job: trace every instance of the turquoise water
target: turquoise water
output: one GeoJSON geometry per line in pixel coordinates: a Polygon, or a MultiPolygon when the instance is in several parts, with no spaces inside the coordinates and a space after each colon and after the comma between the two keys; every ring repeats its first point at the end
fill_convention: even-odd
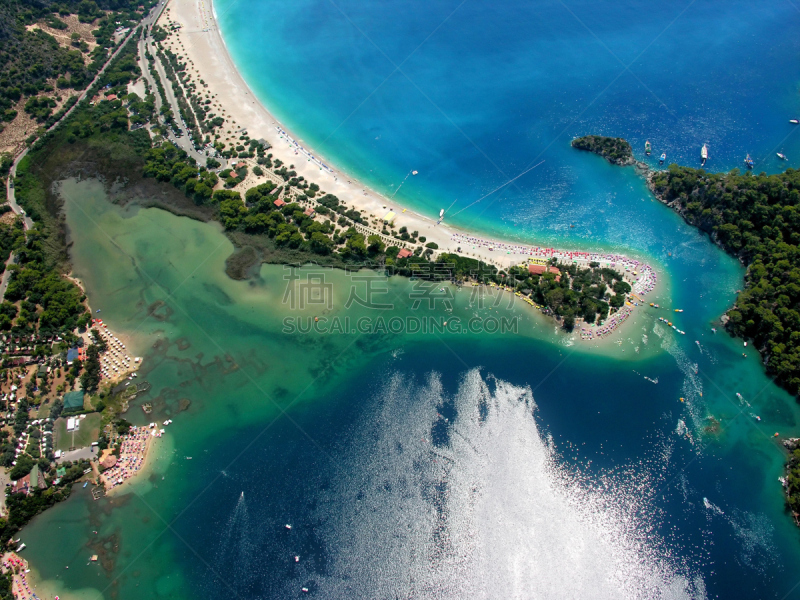
{"type": "MultiPolygon", "coordinates": [[[[155,418],[176,420],[156,450],[155,468],[124,495],[95,502],[82,490],[23,530],[27,555],[52,595],[85,598],[295,597],[304,586],[320,597],[626,597],[782,597],[791,587],[798,546],[797,533],[783,509],[778,479],[784,457],[770,432],[795,433],[797,404],[767,381],[755,356],[742,359],[740,343],[709,331],[709,321],[725,304],[725,291],[742,273],[702,239],[693,242],[693,253],[720,270],[701,293],[675,281],[690,309],[678,317],[701,347],[661,326],[651,313],[640,313],[618,345],[601,350],[570,342],[526,306],[480,308],[466,289],[454,294],[451,313],[440,305],[421,313],[412,309],[414,282],[393,279],[387,290],[396,307],[386,316],[520,315],[519,333],[502,335],[284,334],[282,319],[299,314],[284,302],[286,270],[266,265],[252,282],[233,282],[224,275],[224,261],[233,249],[216,225],[198,223],[153,209],[118,209],[109,204],[99,182],[64,182],[67,224],[76,234],[72,248],[73,268],[109,325],[133,336],[131,346],[145,358],[141,376],[151,382],[155,418]],[[753,405],[747,411],[733,396],[737,390],[753,405]]],[[[344,309],[350,282],[342,272],[327,272],[332,291],[331,308],[307,307],[300,315],[365,316],[369,309],[344,309]]],[[[137,424],[150,420],[134,406],[126,417],[137,424]]]]}
{"type": "Polygon", "coordinates": [[[653,143],[652,165],[663,151],[670,161],[699,166],[700,145],[708,143],[710,171],[740,167],[747,152],[756,160],[756,171],[773,172],[785,166],[774,154],[783,151],[792,167],[800,162],[800,138],[788,121],[799,113],[796,57],[800,46],[795,34],[800,14],[789,2],[659,3],[643,2],[531,2],[443,1],[403,3],[307,0],[293,1],[217,0],[214,5],[225,41],[248,83],[273,111],[314,149],[382,192],[392,192],[411,169],[420,171],[397,193],[397,199],[432,215],[458,199],[447,219],[454,224],[550,243],[623,246],[656,251],[651,229],[660,219],[650,208],[635,204],[647,194],[637,185],[620,184],[599,161],[568,148],[572,137],[593,133],[626,137],[643,160],[645,139],[653,143]],[[543,164],[500,192],[461,212],[466,206],[543,159],[543,164]]]}
{"type": "MultiPolygon", "coordinates": [[[[218,228],[150,210],[112,208],[97,182],[65,183],[67,224],[76,233],[71,251],[76,273],[111,327],[132,334],[158,419],[174,417],[153,471],[124,496],[94,502],[81,492],[36,520],[23,533],[29,559],[54,593],[123,598],[300,597],[377,598],[795,598],[800,539],[785,510],[779,482],[784,455],[773,433],[798,436],[798,404],[766,379],[757,355],[713,328],[742,285],[743,269],[652,198],[634,173],[568,148],[570,137],[592,132],[618,135],[691,165],[704,141],[711,147],[710,169],[733,168],[748,151],[772,172],[774,147],[800,158],[800,146],[786,123],[795,109],[798,14],[789,3],[571,4],[549,3],[263,3],[223,0],[215,4],[227,43],[249,82],[273,112],[334,163],[387,192],[413,168],[421,172],[397,193],[405,204],[431,214],[457,197],[452,222],[532,242],[631,250],[656,263],[667,284],[657,301],[670,311],[641,310],[618,343],[599,350],[572,343],[524,306],[500,310],[521,317],[518,335],[298,335],[282,333],[284,317],[298,315],[284,303],[285,269],[266,266],[249,282],[233,282],[224,275],[224,261],[233,249],[218,228]],[[546,162],[500,194],[455,215],[456,211],[542,158],[546,162]],[[688,335],[677,337],[655,318],[668,315],[688,335]],[[101,553],[101,565],[85,564],[92,553],[101,553]],[[395,74],[393,70],[433,32],[395,74]]],[[[344,310],[351,279],[330,272],[332,308],[308,307],[303,316],[365,315],[363,309],[344,310]]],[[[452,313],[437,305],[427,316],[490,316],[463,291],[455,292],[452,313]]],[[[388,285],[396,316],[410,316],[414,282],[395,280],[388,285]]],[[[133,406],[129,419],[144,423],[145,416],[133,406]]]]}

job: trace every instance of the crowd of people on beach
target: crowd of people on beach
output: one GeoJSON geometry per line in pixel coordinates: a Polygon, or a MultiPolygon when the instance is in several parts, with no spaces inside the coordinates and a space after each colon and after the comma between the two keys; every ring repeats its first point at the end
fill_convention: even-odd
{"type": "Polygon", "coordinates": [[[134,475],[142,468],[150,437],[161,437],[161,430],[132,426],[128,434],[121,436],[120,456],[115,465],[103,472],[101,476],[108,488],[113,488],[123,483],[127,479],[134,475]]]}
{"type": "Polygon", "coordinates": [[[4,558],[2,565],[4,572],[13,572],[12,592],[16,598],[24,600],[39,600],[39,597],[32,591],[26,575],[29,571],[27,562],[20,558],[13,552],[4,558]]]}
{"type": "MultiPolygon", "coordinates": [[[[620,254],[557,250],[553,248],[534,247],[494,241],[458,233],[454,233],[450,239],[455,243],[472,245],[473,249],[479,248],[503,251],[510,255],[518,255],[546,260],[555,259],[562,262],[573,262],[585,267],[594,262],[621,271],[631,285],[633,294],[640,297],[654,290],[657,283],[657,274],[651,266],[620,254]]],[[[632,310],[628,307],[624,307],[600,326],[588,325],[581,328],[581,339],[588,340],[606,336],[612,332],[630,316],[632,310]]]]}
{"type": "Polygon", "coordinates": [[[127,354],[127,350],[125,344],[109,330],[106,324],[100,319],[93,319],[92,326],[98,330],[100,336],[107,345],[107,350],[100,356],[101,368],[101,378],[106,379],[113,379],[135,368],[135,364],[139,362],[139,358],[133,358],[127,354]]]}
{"type": "Polygon", "coordinates": [[[580,333],[581,340],[588,341],[605,337],[610,334],[626,320],[627,320],[632,313],[631,307],[624,306],[618,312],[612,315],[609,319],[599,326],[592,324],[588,324],[581,326],[580,333]]]}
{"type": "Polygon", "coordinates": [[[634,290],[638,295],[643,295],[652,290],[655,286],[657,279],[655,271],[648,265],[619,254],[609,254],[559,250],[552,248],[534,247],[487,240],[477,237],[454,233],[450,239],[455,243],[473,245],[473,249],[479,247],[487,249],[504,251],[512,255],[520,255],[545,259],[554,258],[558,260],[586,264],[591,262],[606,263],[612,268],[620,268],[629,274],[630,278],[635,281],[634,290]]]}
{"type": "Polygon", "coordinates": [[[332,169],[318,159],[296,141],[284,130],[280,127],[276,126],[276,130],[278,131],[279,135],[285,138],[289,144],[295,147],[295,154],[301,152],[308,157],[308,159],[312,161],[326,171],[332,174],[335,172],[332,169]]]}

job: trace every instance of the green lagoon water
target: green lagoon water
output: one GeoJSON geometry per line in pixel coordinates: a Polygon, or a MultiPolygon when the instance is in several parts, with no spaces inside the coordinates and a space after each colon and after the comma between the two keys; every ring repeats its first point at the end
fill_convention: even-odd
{"type": "MultiPolygon", "coordinates": [[[[346,304],[354,278],[341,272],[264,266],[254,280],[237,282],[224,275],[225,260],[234,250],[218,225],[197,222],[158,210],[112,206],[99,182],[66,180],[62,185],[75,274],[110,328],[131,335],[134,351],[145,359],[139,377],[150,382],[155,419],[175,419],[157,446],[154,468],[123,495],[93,501],[86,488],[34,520],[22,533],[27,556],[53,596],[89,598],[300,598],[303,585],[321,598],[414,597],[779,597],[791,589],[800,545],[784,509],[778,483],[784,457],[771,432],[797,433],[798,405],[768,381],[754,353],[742,359],[740,342],[709,332],[712,319],[723,311],[742,275],[741,268],[699,237],[689,241],[714,268],[714,284],[701,290],[682,281],[692,271],[672,268],[661,301],[684,293],[689,310],[681,315],[689,334],[680,340],[643,309],[617,343],[600,350],[572,341],[526,305],[481,305],[471,289],[453,290],[450,309],[440,300],[413,308],[420,283],[393,277],[376,301],[394,303],[395,309],[382,311],[346,304]],[[517,334],[408,333],[284,334],[284,318],[374,317],[517,318],[517,334]],[[330,304],[292,305],[285,278],[292,275],[296,303],[310,274],[330,282],[330,304]],[[751,409],[737,403],[736,390],[752,403],[751,409]]],[[[149,419],[134,405],[126,418],[139,425],[149,419]]]]}

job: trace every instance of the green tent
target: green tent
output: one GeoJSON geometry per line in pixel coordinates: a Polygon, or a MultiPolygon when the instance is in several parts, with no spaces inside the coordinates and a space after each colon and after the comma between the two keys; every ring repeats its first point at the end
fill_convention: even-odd
{"type": "Polygon", "coordinates": [[[84,392],[81,390],[69,392],[63,396],[63,407],[65,411],[74,410],[81,410],[84,406],[84,392]]]}

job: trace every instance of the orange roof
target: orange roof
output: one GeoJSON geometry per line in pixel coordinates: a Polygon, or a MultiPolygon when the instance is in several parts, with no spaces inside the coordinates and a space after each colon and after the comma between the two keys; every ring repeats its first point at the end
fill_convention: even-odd
{"type": "Polygon", "coordinates": [[[402,248],[398,253],[397,258],[405,258],[409,257],[413,255],[412,251],[409,250],[405,248],[402,248]]]}
{"type": "Polygon", "coordinates": [[[528,267],[529,274],[534,275],[541,275],[548,272],[553,273],[556,281],[560,281],[560,271],[557,267],[545,265],[534,264],[530,264],[528,267]]]}

